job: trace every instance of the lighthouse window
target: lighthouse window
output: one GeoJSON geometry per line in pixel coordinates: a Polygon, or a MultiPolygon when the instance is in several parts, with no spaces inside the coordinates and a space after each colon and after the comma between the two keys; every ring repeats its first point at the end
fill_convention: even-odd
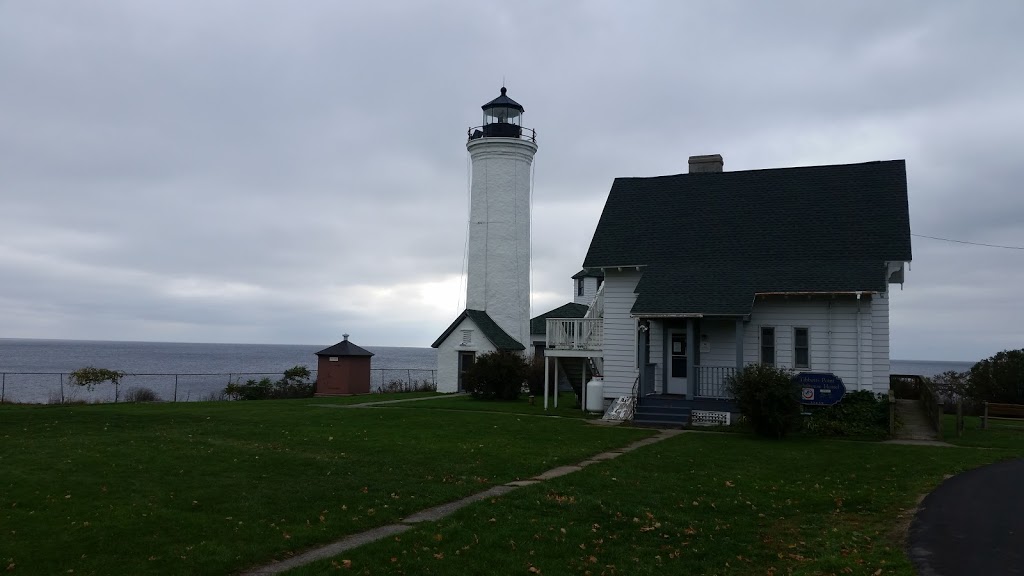
{"type": "Polygon", "coordinates": [[[577,280],[577,295],[580,296],[584,296],[584,280],[585,279],[581,278],[577,280]]]}

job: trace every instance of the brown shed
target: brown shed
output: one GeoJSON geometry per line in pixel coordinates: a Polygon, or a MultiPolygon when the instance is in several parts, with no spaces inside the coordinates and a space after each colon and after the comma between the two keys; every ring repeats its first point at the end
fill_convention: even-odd
{"type": "Polygon", "coordinates": [[[371,357],[372,353],[350,342],[348,334],[343,334],[344,340],[337,344],[315,353],[318,357],[318,368],[315,395],[340,395],[363,394],[370,392],[371,357]]]}

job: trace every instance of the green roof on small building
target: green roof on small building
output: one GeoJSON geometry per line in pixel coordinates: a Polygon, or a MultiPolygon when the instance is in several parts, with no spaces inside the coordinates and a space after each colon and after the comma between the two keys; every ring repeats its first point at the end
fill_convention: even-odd
{"type": "Polygon", "coordinates": [[[583,318],[590,307],[586,305],[573,303],[568,303],[531,319],[530,324],[530,330],[531,334],[546,334],[546,320],[549,318],[583,318]]]}

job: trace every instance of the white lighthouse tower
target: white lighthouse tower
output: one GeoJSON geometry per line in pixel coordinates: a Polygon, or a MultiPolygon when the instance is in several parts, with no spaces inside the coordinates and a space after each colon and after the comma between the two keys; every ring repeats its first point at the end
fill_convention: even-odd
{"type": "Polygon", "coordinates": [[[470,154],[472,170],[468,252],[466,309],[432,345],[438,349],[438,391],[449,392],[461,391],[462,374],[477,354],[496,350],[524,350],[530,335],[530,235],[532,164],[537,148],[534,130],[522,127],[523,106],[508,97],[503,86],[499,97],[483,105],[483,125],[470,129],[467,147],[470,154]]]}

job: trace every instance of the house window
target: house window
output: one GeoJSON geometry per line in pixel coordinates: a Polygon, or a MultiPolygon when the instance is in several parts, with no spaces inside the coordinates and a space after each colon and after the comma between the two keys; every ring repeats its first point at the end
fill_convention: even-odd
{"type": "Polygon", "coordinates": [[[760,337],[760,363],[766,365],[775,365],[775,355],[776,351],[775,338],[775,327],[762,327],[760,337]]]}
{"type": "Polygon", "coordinates": [[[462,330],[462,345],[464,346],[472,344],[472,330],[462,330]]]}
{"type": "Polygon", "coordinates": [[[809,341],[809,328],[794,328],[794,367],[798,369],[810,369],[809,341]]]}
{"type": "Polygon", "coordinates": [[[585,279],[581,278],[577,280],[577,296],[584,296],[584,280],[585,279]]]}

